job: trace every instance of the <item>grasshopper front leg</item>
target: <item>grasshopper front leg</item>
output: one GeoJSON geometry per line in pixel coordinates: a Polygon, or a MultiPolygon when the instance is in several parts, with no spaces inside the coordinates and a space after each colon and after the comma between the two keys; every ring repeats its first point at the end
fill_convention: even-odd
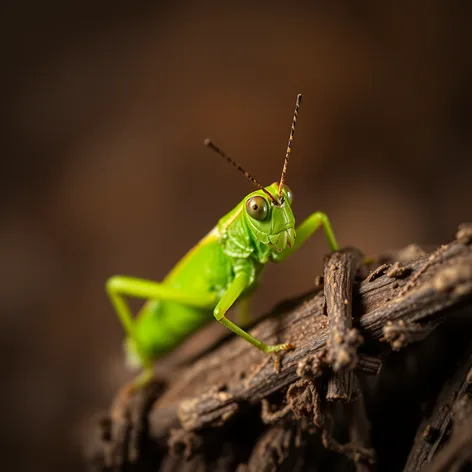
{"type": "Polygon", "coordinates": [[[339,247],[330,222],[326,214],[321,212],[315,212],[305,219],[296,230],[296,237],[294,245],[290,248],[288,248],[279,253],[273,253],[272,258],[274,262],[281,262],[298,249],[307,239],[313,235],[320,226],[322,227],[330,247],[332,251],[337,251],[339,247]]]}
{"type": "Polygon", "coordinates": [[[247,287],[250,279],[248,272],[243,271],[238,273],[218,303],[214,311],[214,317],[222,324],[236,334],[264,352],[269,353],[293,349],[293,345],[286,343],[274,345],[268,345],[252,336],[237,325],[225,317],[226,313],[247,287]]]}

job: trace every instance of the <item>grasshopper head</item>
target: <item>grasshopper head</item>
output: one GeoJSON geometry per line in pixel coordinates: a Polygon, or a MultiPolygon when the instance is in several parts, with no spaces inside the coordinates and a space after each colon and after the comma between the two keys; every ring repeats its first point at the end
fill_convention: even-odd
{"type": "Polygon", "coordinates": [[[279,192],[279,183],[276,182],[262,190],[259,190],[252,193],[245,199],[245,214],[247,223],[258,240],[263,243],[279,252],[293,245],[295,240],[295,219],[291,207],[293,196],[289,187],[285,185],[282,190],[282,197],[278,198],[279,192]],[[273,198],[268,198],[269,193],[273,198]]]}
{"type": "Polygon", "coordinates": [[[282,172],[279,184],[275,182],[267,187],[262,186],[253,176],[246,171],[235,161],[227,155],[209,139],[204,140],[205,145],[212,149],[243,174],[258,187],[258,190],[248,195],[244,201],[245,209],[245,217],[248,225],[257,239],[262,243],[279,252],[293,245],[295,240],[294,217],[291,207],[293,197],[290,188],[285,183],[288,162],[292,150],[292,146],[301,98],[301,94],[298,93],[282,172]]]}

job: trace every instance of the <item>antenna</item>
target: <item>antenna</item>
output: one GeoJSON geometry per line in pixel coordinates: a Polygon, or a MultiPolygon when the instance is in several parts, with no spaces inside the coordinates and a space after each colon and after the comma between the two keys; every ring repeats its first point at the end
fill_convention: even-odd
{"type": "Polygon", "coordinates": [[[278,196],[280,201],[282,201],[282,191],[284,184],[286,176],[288,163],[292,147],[293,137],[294,139],[295,126],[297,121],[298,113],[301,101],[302,95],[298,94],[297,96],[294,114],[291,127],[289,139],[286,152],[284,164],[279,185],[279,189],[278,196]]]}
{"type": "Polygon", "coordinates": [[[277,205],[278,203],[274,197],[252,176],[246,171],[236,162],[228,156],[216,145],[212,141],[208,138],[204,140],[204,145],[208,147],[214,151],[235,167],[239,171],[245,175],[249,180],[261,190],[269,197],[273,204],[277,205]]]}

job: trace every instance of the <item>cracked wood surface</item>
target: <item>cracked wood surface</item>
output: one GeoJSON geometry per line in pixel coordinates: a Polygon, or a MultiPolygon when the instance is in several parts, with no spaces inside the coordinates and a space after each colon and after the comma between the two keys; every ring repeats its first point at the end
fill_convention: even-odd
{"type": "MultiPolygon", "coordinates": [[[[236,412],[241,402],[258,403],[261,399],[297,380],[297,364],[305,358],[321,353],[326,347],[329,331],[329,321],[323,313],[324,297],[321,291],[294,301],[294,307],[279,307],[277,317],[262,320],[250,333],[270,343],[287,340],[295,344],[296,350],[282,354],[279,373],[275,371],[272,362],[265,362],[265,356],[243,340],[233,338],[182,373],[177,380],[154,405],[150,415],[151,433],[157,440],[166,435],[170,428],[180,424],[182,428],[190,431],[217,424],[236,412]],[[258,370],[255,376],[247,372],[248,366],[258,370]]],[[[453,308],[472,301],[472,252],[470,247],[455,241],[439,248],[440,256],[426,255],[408,264],[412,276],[399,279],[384,274],[372,281],[364,280],[354,293],[353,315],[355,323],[366,342],[379,341],[390,341],[385,335],[385,327],[408,325],[416,327],[417,333],[413,336],[406,331],[402,345],[421,339],[453,308]],[[421,275],[411,282],[417,272],[421,275]]],[[[379,353],[383,349],[379,344],[376,349],[379,353]]]]}
{"type": "Polygon", "coordinates": [[[156,383],[130,399],[121,417],[107,418],[98,426],[90,462],[98,470],[122,470],[127,462],[135,462],[145,456],[151,457],[151,468],[139,467],[134,470],[233,470],[239,464],[238,471],[254,470],[255,464],[274,463],[266,470],[283,470],[283,463],[294,465],[289,454],[325,450],[322,445],[347,457],[356,464],[356,470],[370,470],[374,455],[367,433],[369,420],[365,411],[360,419],[351,413],[344,415],[351,424],[347,425],[352,443],[339,444],[330,433],[334,418],[322,399],[352,401],[358,388],[356,376],[360,374],[379,374],[385,354],[422,340],[463,307],[472,304],[472,226],[462,225],[454,241],[428,254],[416,245],[379,257],[369,274],[364,264],[356,271],[362,256],[357,249],[348,248],[327,257],[324,277],[313,291],[281,303],[250,330],[251,334],[269,343],[290,342],[297,346],[294,351],[283,353],[277,361],[279,369],[274,369],[275,360],[257,350],[241,339],[228,336],[189,366],[178,369],[165,379],[167,385],[156,383]],[[244,435],[231,445],[224,457],[207,448],[223,441],[220,433],[229,424],[237,424],[238,418],[249,418],[256,429],[265,423],[269,423],[249,445],[251,453],[237,452],[244,435]],[[278,411],[271,411],[268,398],[277,398],[278,411]],[[179,457],[189,459],[184,469],[179,469],[179,457]],[[297,422],[304,427],[293,436],[293,425],[297,422]],[[313,431],[321,432],[317,443],[313,438],[313,431]],[[270,438],[281,443],[271,447],[270,438]],[[262,402],[262,414],[257,409],[262,402]],[[339,355],[347,350],[348,356],[339,355]]]}

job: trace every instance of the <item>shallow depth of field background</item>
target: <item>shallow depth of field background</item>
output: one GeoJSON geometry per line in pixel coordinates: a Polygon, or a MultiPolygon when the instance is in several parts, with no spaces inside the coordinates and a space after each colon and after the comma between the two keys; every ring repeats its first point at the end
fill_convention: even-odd
{"type": "MultiPolygon", "coordinates": [[[[458,223],[472,219],[472,180],[471,136],[472,114],[471,3],[463,2],[402,1],[398,2],[313,2],[311,7],[289,3],[266,6],[184,2],[177,6],[84,1],[73,4],[49,1],[23,2],[4,15],[1,92],[3,141],[0,165],[0,276],[1,442],[3,470],[81,471],[79,446],[87,418],[109,404],[113,393],[130,375],[124,370],[121,346],[122,330],[104,292],[105,279],[116,272],[160,280],[176,261],[253,187],[247,180],[201,144],[208,135],[266,185],[280,177],[296,94],[304,93],[287,181],[295,193],[295,212],[299,221],[315,209],[327,211],[342,244],[357,245],[369,254],[414,242],[438,244],[450,240],[458,223]]],[[[319,234],[299,254],[282,266],[270,266],[253,306],[256,313],[269,309],[278,299],[307,290],[319,271],[327,244],[319,234]]]]}

